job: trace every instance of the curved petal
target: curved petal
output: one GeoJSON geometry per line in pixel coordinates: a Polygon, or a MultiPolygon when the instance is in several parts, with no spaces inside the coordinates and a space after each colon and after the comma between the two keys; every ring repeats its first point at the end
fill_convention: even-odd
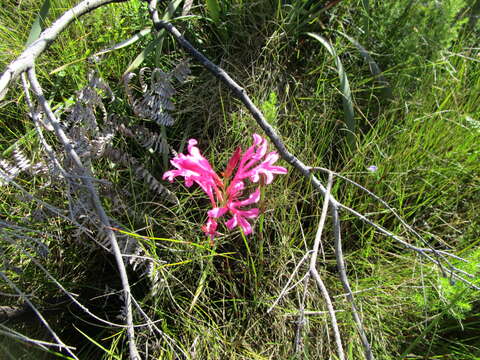
{"type": "Polygon", "coordinates": [[[239,220],[239,226],[243,231],[244,235],[248,235],[252,233],[252,228],[249,222],[243,218],[240,217],[239,220]]]}
{"type": "Polygon", "coordinates": [[[228,212],[228,207],[224,207],[220,208],[216,207],[211,210],[208,211],[208,216],[212,218],[218,218],[222,216],[228,212]]]}
{"type": "Polygon", "coordinates": [[[231,230],[236,227],[238,223],[236,214],[231,219],[226,222],[226,225],[229,230],[231,230]]]}
{"type": "Polygon", "coordinates": [[[232,203],[232,206],[236,208],[242,206],[244,206],[256,203],[260,200],[260,190],[261,189],[257,188],[254,193],[250,194],[250,195],[247,199],[235,202],[232,203]]]}

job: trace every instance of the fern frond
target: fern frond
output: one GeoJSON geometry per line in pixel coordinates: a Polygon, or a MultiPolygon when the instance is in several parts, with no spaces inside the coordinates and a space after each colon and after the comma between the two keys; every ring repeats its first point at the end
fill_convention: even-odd
{"type": "Polygon", "coordinates": [[[153,120],[158,124],[164,126],[170,126],[174,124],[174,118],[167,112],[175,110],[175,106],[171,99],[173,95],[177,92],[171,83],[174,77],[180,82],[184,82],[190,73],[188,65],[188,61],[181,61],[172,71],[167,73],[158,68],[151,69],[147,67],[140,69],[138,77],[142,94],[138,99],[134,95],[133,88],[130,81],[136,76],[134,73],[129,73],[125,76],[124,81],[125,90],[128,100],[132,107],[135,115],[143,119],[153,120]],[[147,74],[150,74],[150,83],[147,82],[147,74]]]}
{"type": "Polygon", "coordinates": [[[97,107],[103,113],[103,117],[106,121],[107,114],[102,97],[103,93],[109,97],[112,102],[115,98],[113,93],[108,84],[104,80],[97,76],[95,72],[91,72],[89,75],[89,80],[87,85],[79,91],[77,92],[76,101],[72,108],[67,110],[70,112],[66,121],[72,125],[79,125],[94,133],[98,132],[98,125],[96,117],[96,113],[97,107]]]}
{"type": "Polygon", "coordinates": [[[16,178],[21,172],[27,172],[32,175],[36,175],[40,173],[48,173],[48,168],[46,164],[40,162],[33,164],[25,155],[16,144],[13,150],[12,156],[12,160],[13,164],[3,159],[0,159],[0,186],[5,185],[16,178]]]}
{"type": "Polygon", "coordinates": [[[105,150],[106,146],[110,145],[113,139],[115,134],[112,132],[106,132],[108,133],[102,134],[93,140],[90,144],[90,152],[93,157],[98,157],[102,156],[105,150]]]}
{"type": "Polygon", "coordinates": [[[184,59],[186,60],[183,60],[178,64],[176,66],[172,71],[171,73],[180,83],[184,83],[187,79],[190,74],[191,74],[191,70],[189,67],[189,63],[188,59],[184,59]]]}
{"type": "Polygon", "coordinates": [[[138,160],[128,154],[117,149],[112,148],[111,146],[107,146],[103,154],[112,161],[116,163],[122,164],[124,166],[132,169],[137,178],[145,181],[153,191],[157,192],[161,196],[170,202],[178,204],[179,202],[176,196],[156,179],[138,160]]]}
{"type": "Polygon", "coordinates": [[[175,121],[173,117],[169,114],[165,112],[157,112],[153,117],[153,119],[157,124],[165,126],[171,126],[173,125],[175,121]]]}
{"type": "Polygon", "coordinates": [[[17,167],[2,159],[0,159],[0,186],[6,185],[7,184],[11,182],[19,174],[21,170],[17,167]]]}
{"type": "Polygon", "coordinates": [[[121,134],[128,137],[133,138],[137,142],[144,148],[151,149],[156,152],[161,153],[167,153],[169,149],[169,146],[166,140],[161,134],[154,132],[143,126],[137,125],[131,128],[118,121],[118,116],[114,115],[109,115],[109,124],[117,131],[121,134]]]}

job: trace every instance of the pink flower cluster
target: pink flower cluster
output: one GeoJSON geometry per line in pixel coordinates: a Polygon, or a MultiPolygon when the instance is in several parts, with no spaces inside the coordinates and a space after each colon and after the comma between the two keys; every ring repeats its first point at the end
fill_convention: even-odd
{"type": "Polygon", "coordinates": [[[194,183],[198,184],[208,196],[214,209],[208,211],[208,220],[201,230],[212,239],[218,234],[217,229],[218,225],[217,219],[227,214],[232,216],[225,224],[230,231],[238,225],[246,235],[252,233],[252,227],[247,220],[259,216],[259,209],[248,207],[260,201],[260,186],[270,184],[273,180],[275,174],[286,174],[288,169],[272,165],[280,158],[276,152],[267,153],[268,142],[258,134],[253,134],[253,145],[243,153],[241,148],[237,148],[228,163],[222,178],[218,176],[209,163],[200,153],[195,139],[190,139],[188,143],[188,155],[178,154],[170,163],[177,169],[165,172],[163,178],[173,182],[175,177],[180,176],[184,177],[186,186],[189,187],[194,183]],[[255,191],[249,195],[245,193],[247,180],[259,184],[255,191]]]}

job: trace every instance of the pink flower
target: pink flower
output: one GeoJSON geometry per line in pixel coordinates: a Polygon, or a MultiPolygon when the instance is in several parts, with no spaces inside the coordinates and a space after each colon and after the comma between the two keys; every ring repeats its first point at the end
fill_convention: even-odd
{"type": "Polygon", "coordinates": [[[278,159],[278,154],[274,152],[267,153],[268,142],[258,134],[253,134],[253,145],[242,154],[241,148],[237,148],[228,163],[222,180],[214,171],[208,161],[200,153],[199,149],[195,146],[198,142],[194,139],[190,139],[188,149],[190,155],[178,154],[171,162],[177,170],[169,170],[162,176],[172,182],[176,176],[183,176],[187,187],[191,186],[194,182],[198,184],[210,198],[213,208],[208,213],[207,223],[202,227],[202,231],[212,239],[218,234],[217,230],[218,224],[216,219],[228,214],[232,217],[225,223],[229,231],[236,227],[240,227],[245,235],[251,234],[253,230],[247,219],[253,219],[259,215],[259,209],[249,207],[260,200],[260,186],[272,183],[275,174],[286,174],[288,169],[273,165],[278,159]],[[247,181],[259,184],[255,191],[249,195],[245,194],[247,181]],[[236,174],[232,177],[234,170],[236,174]]]}
{"type": "Polygon", "coordinates": [[[218,188],[223,186],[222,180],[218,176],[212,168],[209,162],[200,153],[199,149],[195,146],[198,142],[194,139],[189,139],[188,146],[189,155],[179,154],[173,159],[171,160],[171,164],[179,170],[171,170],[164,173],[163,179],[167,178],[171,183],[178,176],[184,176],[186,186],[189,187],[195,182],[200,186],[209,197],[212,203],[212,206],[216,206],[214,195],[214,192],[221,199],[223,198],[218,188]]]}

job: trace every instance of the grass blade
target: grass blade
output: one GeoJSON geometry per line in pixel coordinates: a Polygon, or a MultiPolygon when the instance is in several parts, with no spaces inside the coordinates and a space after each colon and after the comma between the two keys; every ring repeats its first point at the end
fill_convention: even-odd
{"type": "Polygon", "coordinates": [[[147,45],[135,58],[129,65],[125,71],[122,77],[123,78],[129,73],[135,71],[143,62],[148,55],[153,52],[158,45],[158,43],[160,40],[158,36],[157,36],[149,43],[147,45]]]}
{"type": "Polygon", "coordinates": [[[110,350],[106,348],[82,331],[74,325],[73,327],[82,335],[87,339],[93,344],[95,345],[107,354],[113,359],[117,360],[121,360],[121,358],[110,350]]]}
{"type": "Polygon", "coordinates": [[[368,15],[368,16],[372,15],[370,13],[370,4],[369,0],[362,0],[362,3],[364,8],[368,15]]]}
{"type": "Polygon", "coordinates": [[[355,144],[356,122],[354,116],[353,102],[352,100],[350,87],[347,75],[344,70],[343,65],[341,61],[334,48],[327,39],[317,34],[313,33],[307,33],[307,35],[311,36],[322,44],[333,57],[336,65],[340,81],[340,89],[342,96],[342,102],[343,106],[345,123],[347,132],[347,142],[351,148],[355,144]]]}
{"type": "Polygon", "coordinates": [[[109,48],[107,48],[98,52],[93,55],[93,57],[102,55],[110,52],[116,50],[121,49],[133,44],[147,35],[151,33],[151,28],[145,28],[131,37],[131,38],[125,40],[109,48]]]}
{"type": "Polygon", "coordinates": [[[385,100],[392,99],[393,95],[392,90],[389,83],[383,75],[381,70],[379,66],[367,50],[358,42],[353,38],[346,34],[340,31],[335,31],[344,37],[352,43],[358,50],[360,54],[368,64],[370,70],[372,74],[375,78],[382,86],[382,94],[385,100]]]}
{"type": "Polygon", "coordinates": [[[43,3],[38,15],[37,16],[32,26],[30,31],[29,36],[25,45],[28,46],[36,40],[37,40],[44,27],[46,17],[47,17],[50,7],[50,0],[45,0],[43,3]]]}
{"type": "MultiPolygon", "coordinates": [[[[136,57],[129,65],[125,71],[122,77],[125,77],[125,75],[136,70],[143,62],[147,56],[151,53],[155,52],[157,61],[160,54],[163,46],[163,42],[165,37],[165,31],[161,29],[155,37],[136,57]]],[[[172,0],[169,4],[167,10],[164,15],[162,19],[168,21],[172,19],[174,14],[183,0],[172,0]]]]}
{"type": "Polygon", "coordinates": [[[214,23],[218,25],[220,22],[220,12],[221,12],[219,4],[217,0],[206,0],[206,6],[208,14],[208,16],[212,19],[214,23]]]}

